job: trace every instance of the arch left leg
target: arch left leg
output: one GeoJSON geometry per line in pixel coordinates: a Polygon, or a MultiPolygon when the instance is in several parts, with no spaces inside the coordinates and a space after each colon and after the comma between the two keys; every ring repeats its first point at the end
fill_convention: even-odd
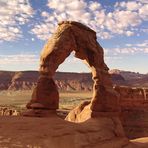
{"type": "Polygon", "coordinates": [[[53,79],[54,74],[58,67],[70,54],[75,46],[75,41],[73,36],[71,33],[71,28],[66,26],[68,28],[63,28],[62,30],[60,26],[57,31],[47,43],[44,48],[41,55],[40,62],[40,75],[37,84],[36,88],[33,91],[32,97],[31,101],[27,104],[27,108],[31,108],[36,109],[40,108],[41,109],[47,109],[56,110],[59,106],[59,95],[57,87],[53,79]]]}

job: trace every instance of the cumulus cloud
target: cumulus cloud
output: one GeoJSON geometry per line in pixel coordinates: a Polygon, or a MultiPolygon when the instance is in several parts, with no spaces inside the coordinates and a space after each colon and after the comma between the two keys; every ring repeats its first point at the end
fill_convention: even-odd
{"type": "Polygon", "coordinates": [[[138,16],[138,19],[148,20],[148,12],[147,14],[148,10],[148,2],[145,1],[147,0],[138,0],[136,1],[121,2],[118,2],[115,4],[115,8],[119,10],[129,11],[133,13],[133,12],[137,12],[138,16]]]}
{"type": "Polygon", "coordinates": [[[146,4],[142,6],[139,10],[139,14],[142,19],[146,21],[148,20],[148,12],[147,14],[148,10],[148,4],[146,4]]]}
{"type": "Polygon", "coordinates": [[[36,28],[34,28],[30,31],[34,34],[36,34],[39,39],[44,40],[48,39],[50,34],[52,34],[53,33],[55,29],[55,25],[51,23],[45,23],[47,24],[43,23],[41,24],[39,24],[34,27],[36,28]]]}
{"type": "Polygon", "coordinates": [[[22,35],[22,33],[20,25],[22,25],[29,21],[29,20],[33,15],[33,10],[28,0],[1,0],[0,3],[1,8],[0,11],[0,41],[10,41],[15,40],[21,37],[22,35]]]}
{"type": "Polygon", "coordinates": [[[123,54],[127,55],[126,54],[130,55],[129,54],[144,53],[148,53],[148,40],[144,40],[143,42],[132,44],[127,44],[123,47],[109,48],[104,50],[108,51],[104,53],[106,54],[104,55],[109,56],[111,55],[115,56],[119,56],[120,54],[125,55],[123,54]]]}
{"type": "Polygon", "coordinates": [[[131,46],[135,46],[136,49],[136,46],[138,50],[144,52],[144,53],[148,53],[148,40],[146,40],[141,43],[134,44],[131,46]]]}
{"type": "Polygon", "coordinates": [[[87,25],[93,29],[97,32],[97,36],[102,39],[108,39],[113,37],[116,35],[120,35],[131,36],[137,33],[137,32],[136,28],[141,25],[142,22],[147,20],[148,18],[148,5],[145,0],[138,0],[134,1],[134,0],[122,2],[116,2],[113,9],[115,9],[109,12],[97,1],[74,0],[73,0],[48,0],[47,7],[48,5],[49,11],[45,11],[41,13],[41,17],[43,18],[43,21],[38,23],[34,27],[31,31],[32,33],[37,35],[38,38],[43,40],[47,40],[54,30],[55,27],[59,21],[68,20],[72,20],[81,22],[87,25]]]}
{"type": "Polygon", "coordinates": [[[148,1],[146,0],[138,0],[136,1],[140,2],[144,4],[148,4],[148,1]]]}
{"type": "Polygon", "coordinates": [[[120,10],[123,9],[131,11],[138,10],[140,6],[141,7],[142,6],[141,2],[135,1],[126,1],[128,2],[123,1],[121,2],[116,2],[115,7],[120,10]]]}
{"type": "Polygon", "coordinates": [[[18,64],[32,64],[33,62],[37,62],[38,60],[38,56],[34,54],[17,54],[15,55],[0,55],[0,65],[5,65],[10,64],[11,65],[20,63],[18,64]]]}
{"type": "MultiPolygon", "coordinates": [[[[102,6],[100,2],[98,1],[73,0],[72,0],[48,0],[47,4],[48,10],[41,12],[40,17],[40,21],[35,23],[30,32],[36,35],[39,39],[43,40],[47,40],[52,33],[53,33],[56,26],[59,21],[68,20],[72,20],[81,22],[87,25],[93,29],[97,32],[97,36],[102,39],[109,39],[117,35],[133,36],[137,34],[138,30],[136,30],[143,22],[148,20],[148,4],[147,0],[134,0],[128,1],[116,2],[112,10],[108,11],[106,7],[102,6]]],[[[22,32],[21,25],[25,24],[33,17],[34,11],[29,2],[29,0],[1,0],[0,3],[1,7],[0,12],[0,41],[12,41],[22,37],[22,32]]],[[[145,30],[141,30],[142,33],[145,30]]]]}

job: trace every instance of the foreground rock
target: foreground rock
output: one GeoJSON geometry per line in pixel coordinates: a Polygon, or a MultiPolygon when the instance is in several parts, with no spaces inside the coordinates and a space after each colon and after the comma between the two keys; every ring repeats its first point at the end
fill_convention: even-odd
{"type": "Polygon", "coordinates": [[[2,148],[6,147],[15,148],[20,147],[25,148],[29,147],[46,148],[98,148],[136,148],[136,144],[130,143],[127,138],[121,135],[120,136],[115,133],[117,133],[118,125],[120,125],[111,118],[105,117],[103,117],[95,118],[87,120],[87,121],[80,124],[77,124],[70,122],[65,121],[52,114],[53,115],[48,118],[41,118],[13,117],[0,117],[0,147],[2,148]]]}
{"type": "Polygon", "coordinates": [[[16,116],[20,115],[20,112],[19,112],[15,109],[11,107],[0,106],[0,116],[16,116]]]}

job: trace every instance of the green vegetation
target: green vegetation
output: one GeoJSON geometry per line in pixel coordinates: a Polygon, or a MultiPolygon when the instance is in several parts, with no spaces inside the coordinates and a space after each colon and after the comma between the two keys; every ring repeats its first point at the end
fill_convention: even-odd
{"type": "Polygon", "coordinates": [[[78,105],[79,104],[83,102],[83,101],[90,100],[90,99],[92,96],[92,92],[61,92],[60,95],[60,109],[72,109],[78,105]]]}
{"type": "MultiPolygon", "coordinates": [[[[26,104],[31,98],[31,93],[33,92],[29,91],[1,91],[0,94],[0,106],[6,106],[20,109],[24,109],[26,104]]],[[[60,109],[63,109],[68,110],[72,109],[82,102],[86,100],[90,100],[91,96],[92,96],[92,92],[60,92],[60,109]]]]}

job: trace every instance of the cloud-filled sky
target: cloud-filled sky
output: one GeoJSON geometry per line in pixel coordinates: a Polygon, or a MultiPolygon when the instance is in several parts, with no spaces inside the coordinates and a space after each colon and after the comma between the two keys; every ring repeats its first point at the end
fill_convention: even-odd
{"type": "MultiPolygon", "coordinates": [[[[105,57],[105,61],[110,69],[115,69],[128,70],[143,73],[148,73],[148,0],[0,0],[0,70],[37,70],[39,66],[39,58],[40,52],[43,46],[47,41],[54,31],[57,25],[57,23],[63,20],[71,20],[78,21],[83,23],[91,28],[96,31],[97,35],[98,41],[104,49],[105,57]]],[[[82,61],[77,59],[72,55],[66,59],[64,63],[60,65],[58,71],[86,72],[90,70],[84,65],[82,61]]]]}

